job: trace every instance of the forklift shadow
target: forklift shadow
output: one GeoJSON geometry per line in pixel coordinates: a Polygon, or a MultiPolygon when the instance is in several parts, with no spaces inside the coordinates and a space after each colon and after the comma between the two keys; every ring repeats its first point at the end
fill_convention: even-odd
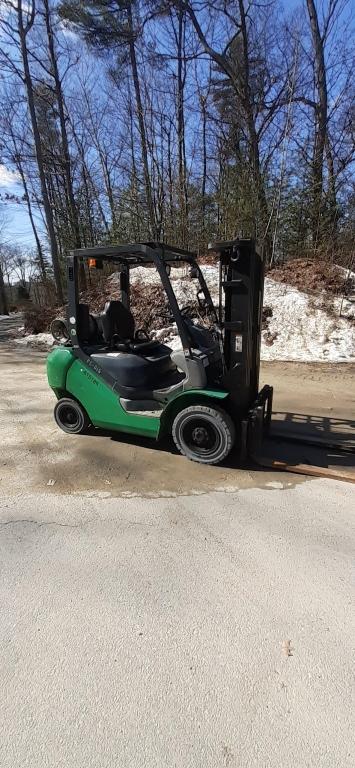
{"type": "Polygon", "coordinates": [[[140,447],[177,455],[180,455],[172,439],[168,436],[158,441],[151,438],[142,436],[137,434],[132,434],[124,432],[112,431],[99,428],[93,428],[88,433],[90,436],[105,437],[111,440],[112,442],[140,447]]]}
{"type": "Polygon", "coordinates": [[[322,443],[320,442],[336,444],[344,448],[349,447],[355,449],[355,421],[337,417],[322,416],[299,413],[273,411],[272,418],[271,434],[276,434],[280,436],[306,440],[322,443]]]}
{"type": "MultiPolygon", "coordinates": [[[[181,455],[176,447],[172,438],[167,436],[157,441],[151,438],[138,435],[121,432],[113,432],[99,428],[96,428],[89,431],[90,436],[105,437],[116,443],[129,446],[134,446],[139,448],[152,450],[163,454],[180,457],[181,455]]],[[[239,458],[238,451],[232,451],[232,453],[222,462],[217,466],[228,469],[242,469],[248,468],[246,464],[241,462],[239,458]]],[[[192,462],[196,466],[207,466],[192,462]]]]}
{"type": "Polygon", "coordinates": [[[270,434],[264,442],[262,448],[263,455],[294,465],[302,464],[325,468],[338,467],[355,471],[355,421],[343,418],[286,412],[273,412],[270,434]]]}
{"type": "MultiPolygon", "coordinates": [[[[270,434],[262,443],[262,452],[267,458],[272,458],[292,464],[307,464],[322,467],[337,466],[355,470],[355,422],[338,418],[322,417],[305,414],[286,412],[274,412],[272,422],[270,434]]],[[[181,456],[170,436],[166,437],[159,441],[155,441],[148,437],[96,428],[90,431],[90,436],[107,437],[115,443],[156,451],[164,454],[181,456]]],[[[239,452],[236,448],[219,466],[229,469],[243,469],[257,471],[264,471],[249,458],[243,463],[240,459],[239,452]]]]}

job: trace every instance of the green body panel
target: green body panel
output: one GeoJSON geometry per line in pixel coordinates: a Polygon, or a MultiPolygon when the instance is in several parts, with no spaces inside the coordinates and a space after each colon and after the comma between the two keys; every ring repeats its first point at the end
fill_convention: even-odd
{"type": "Polygon", "coordinates": [[[50,387],[55,391],[66,391],[66,383],[67,373],[75,358],[72,349],[63,347],[57,347],[48,354],[47,361],[47,376],[50,387]]]}
{"type": "Polygon", "coordinates": [[[59,398],[69,393],[84,407],[93,425],[110,430],[115,430],[157,438],[171,433],[171,424],[174,418],[179,411],[196,403],[201,403],[213,400],[221,401],[228,397],[228,391],[215,389],[189,390],[178,394],[167,405],[159,417],[126,412],[120,404],[119,396],[107,384],[82,362],[76,358],[72,350],[68,348],[58,347],[49,354],[47,360],[47,374],[49,384],[59,398]]]}
{"type": "Polygon", "coordinates": [[[143,416],[125,411],[120,404],[119,397],[107,384],[90,370],[79,360],[75,360],[67,374],[67,391],[73,395],[83,406],[88,414],[93,426],[154,437],[158,436],[160,425],[160,419],[156,417],[143,416]]]}

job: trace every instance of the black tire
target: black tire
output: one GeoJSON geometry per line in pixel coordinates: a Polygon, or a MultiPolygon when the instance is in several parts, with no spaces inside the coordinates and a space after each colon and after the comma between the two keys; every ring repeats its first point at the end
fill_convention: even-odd
{"type": "Polygon", "coordinates": [[[228,456],[235,442],[235,428],[231,417],[221,409],[197,404],[184,409],[177,414],[172,425],[172,435],[179,452],[191,460],[201,463],[213,465],[219,463],[228,456]]]}
{"type": "Polygon", "coordinates": [[[57,403],[54,409],[54,417],[57,424],[64,432],[71,434],[79,434],[84,432],[88,429],[90,422],[86,413],[80,404],[72,398],[61,398],[57,403]]]}

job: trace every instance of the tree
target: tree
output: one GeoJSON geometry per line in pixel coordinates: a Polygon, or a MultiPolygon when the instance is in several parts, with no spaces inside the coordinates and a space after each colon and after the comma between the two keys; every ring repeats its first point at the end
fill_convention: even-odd
{"type": "MultiPolygon", "coordinates": [[[[216,89],[226,87],[232,92],[236,112],[239,116],[238,131],[245,146],[243,150],[243,162],[245,157],[251,185],[255,195],[255,204],[252,211],[252,217],[254,224],[254,232],[263,242],[267,256],[270,255],[270,239],[267,233],[267,225],[269,218],[269,208],[266,189],[266,181],[261,158],[261,137],[269,120],[274,118],[277,111],[281,106],[285,82],[285,76],[278,85],[277,80],[273,80],[271,88],[267,82],[266,87],[260,75],[260,68],[255,51],[255,41],[252,34],[252,25],[256,17],[251,18],[252,6],[246,7],[244,0],[219,5],[219,14],[224,16],[225,28],[229,33],[223,50],[217,50],[209,40],[203,29],[201,21],[191,2],[183,2],[182,7],[189,16],[192,24],[202,48],[212,61],[219,72],[225,79],[215,85],[216,89]],[[261,108],[268,113],[258,123],[261,108]],[[261,105],[257,98],[266,96],[261,105]]],[[[260,14],[259,6],[254,14],[260,14]]],[[[266,62],[262,62],[266,73],[266,62]]]]}
{"type": "Polygon", "coordinates": [[[139,19],[134,16],[133,10],[136,3],[123,0],[86,0],[82,2],[78,0],[65,0],[61,4],[59,10],[61,17],[71,22],[81,33],[89,44],[101,52],[114,51],[119,52],[117,64],[121,64],[128,58],[130,65],[136,103],[136,112],[139,130],[144,181],[150,236],[154,239],[159,239],[159,228],[157,224],[148,159],[148,151],[146,130],[143,105],[136,53],[136,44],[140,35],[139,19]]]}
{"type": "MultiPolygon", "coordinates": [[[[281,259],[298,254],[331,253],[334,259],[350,248],[354,158],[354,62],[344,16],[348,0],[307,0],[295,11],[283,0],[248,3],[241,0],[86,0],[54,0],[2,0],[0,26],[0,62],[3,74],[0,83],[0,162],[15,173],[24,193],[12,189],[1,192],[5,203],[20,205],[29,216],[37,252],[27,269],[36,271],[36,280],[51,282],[50,249],[61,281],[64,258],[71,248],[127,240],[162,239],[205,252],[208,240],[254,235],[263,243],[267,257],[281,259]]],[[[8,280],[7,266],[2,278],[8,280]]]]}
{"type": "Polygon", "coordinates": [[[29,156],[32,152],[32,148],[29,143],[24,126],[30,130],[27,124],[26,110],[22,99],[15,98],[11,92],[7,91],[3,93],[2,104],[3,108],[0,117],[0,127],[1,131],[0,148],[3,157],[16,171],[21,181],[24,193],[21,199],[15,198],[20,203],[24,203],[27,210],[36,245],[39,265],[42,278],[45,282],[47,266],[44,252],[34,214],[34,209],[30,186],[29,156]]]}
{"type": "Polygon", "coordinates": [[[22,66],[22,77],[25,88],[32,129],[33,138],[42,198],[48,235],[51,249],[51,255],[59,303],[63,301],[62,281],[58,250],[53,218],[53,213],[50,202],[45,174],[42,146],[38,125],[36,110],[34,86],[30,66],[30,56],[28,46],[28,37],[34,25],[36,14],[36,1],[32,0],[30,6],[23,7],[23,0],[17,0],[17,6],[14,12],[16,17],[15,23],[16,27],[12,27],[10,21],[4,20],[5,27],[12,31],[16,29],[19,41],[19,50],[22,66]]]}
{"type": "MultiPolygon", "coordinates": [[[[50,69],[54,82],[54,90],[59,119],[64,173],[66,192],[70,217],[70,222],[73,235],[73,245],[77,248],[81,248],[81,242],[79,222],[77,208],[74,195],[73,184],[71,161],[67,131],[67,118],[64,100],[62,84],[62,80],[59,73],[57,52],[55,48],[55,41],[52,22],[52,12],[49,4],[49,0],[43,0],[43,11],[45,23],[50,69]]],[[[85,284],[85,272],[81,277],[85,284]]]]}
{"type": "Polygon", "coordinates": [[[5,228],[5,218],[4,213],[2,209],[0,209],[0,314],[4,315],[8,315],[9,313],[8,305],[5,287],[4,281],[4,277],[3,266],[5,260],[4,247],[2,242],[5,228]]]}
{"type": "MultiPolygon", "coordinates": [[[[325,48],[326,31],[322,35],[320,31],[318,16],[314,0],[306,0],[311,33],[314,57],[314,73],[316,100],[314,105],[315,115],[315,135],[312,168],[312,231],[313,245],[317,246],[319,239],[323,199],[323,169],[324,155],[327,148],[331,185],[334,176],[332,156],[328,131],[328,96],[324,46],[325,48]]],[[[328,16],[325,25],[330,22],[330,14],[334,13],[338,4],[337,0],[330,0],[328,8],[328,16]]]]}

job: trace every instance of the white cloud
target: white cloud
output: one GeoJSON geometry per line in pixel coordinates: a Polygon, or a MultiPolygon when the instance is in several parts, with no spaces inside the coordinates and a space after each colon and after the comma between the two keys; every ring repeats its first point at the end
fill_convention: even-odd
{"type": "Polygon", "coordinates": [[[0,164],[0,187],[7,187],[17,183],[19,180],[19,173],[12,171],[2,164],[0,164]]]}

